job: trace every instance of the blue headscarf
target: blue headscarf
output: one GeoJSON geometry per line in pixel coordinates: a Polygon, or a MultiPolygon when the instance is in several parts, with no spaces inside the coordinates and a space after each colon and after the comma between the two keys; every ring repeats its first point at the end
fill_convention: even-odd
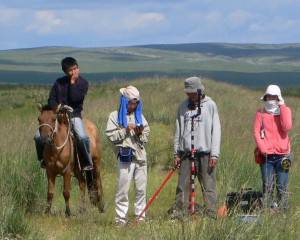
{"type": "MultiPolygon", "coordinates": [[[[130,99],[128,99],[121,94],[120,97],[120,106],[119,108],[117,122],[122,125],[126,128],[128,127],[128,124],[126,116],[127,112],[127,106],[130,101],[130,99]]],[[[134,112],[135,120],[135,124],[138,125],[142,125],[142,103],[140,98],[137,106],[134,112]]]]}

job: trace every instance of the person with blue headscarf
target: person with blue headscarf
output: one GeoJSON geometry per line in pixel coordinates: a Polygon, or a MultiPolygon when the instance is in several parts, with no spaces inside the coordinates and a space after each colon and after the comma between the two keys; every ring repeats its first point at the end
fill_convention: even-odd
{"type": "MultiPolygon", "coordinates": [[[[112,142],[115,147],[118,163],[118,183],[116,197],[116,214],[115,221],[117,226],[124,226],[127,224],[128,220],[126,216],[129,208],[129,200],[128,195],[132,179],[133,179],[135,192],[134,212],[136,216],[140,215],[146,205],[147,166],[147,154],[144,146],[148,139],[150,128],[148,123],[142,113],[142,101],[138,89],[133,86],[128,86],[128,87],[120,89],[120,105],[118,111],[111,112],[108,119],[106,131],[106,135],[110,142],[112,142]]],[[[145,212],[139,221],[145,222],[145,212]]]]}

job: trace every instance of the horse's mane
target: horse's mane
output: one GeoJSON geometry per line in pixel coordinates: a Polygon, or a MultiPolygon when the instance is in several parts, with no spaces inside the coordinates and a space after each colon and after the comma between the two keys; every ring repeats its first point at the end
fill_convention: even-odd
{"type": "Polygon", "coordinates": [[[54,110],[52,109],[54,108],[52,108],[47,104],[42,106],[42,111],[54,110]]]}

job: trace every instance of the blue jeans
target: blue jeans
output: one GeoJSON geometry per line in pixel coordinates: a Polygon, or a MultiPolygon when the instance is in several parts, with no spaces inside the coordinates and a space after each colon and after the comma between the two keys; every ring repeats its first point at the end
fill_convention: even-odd
{"type": "MultiPolygon", "coordinates": [[[[92,160],[90,152],[90,141],[86,131],[86,129],[82,119],[78,117],[74,117],[76,118],[71,118],[71,122],[73,125],[75,137],[76,140],[80,151],[82,155],[82,162],[83,166],[93,166],[92,160]]],[[[39,129],[35,134],[34,138],[38,159],[38,160],[42,160],[43,158],[44,145],[42,144],[39,129]]]]}
{"type": "Polygon", "coordinates": [[[267,155],[267,159],[263,161],[263,162],[260,166],[262,175],[264,199],[267,206],[271,208],[275,206],[275,202],[279,207],[286,209],[288,208],[288,183],[289,169],[283,169],[281,165],[281,160],[285,157],[290,157],[290,155],[285,155],[271,154],[267,155]],[[276,201],[274,202],[274,192],[275,182],[276,184],[276,188],[277,192],[276,201]]]}
{"type": "Polygon", "coordinates": [[[73,125],[75,136],[79,149],[82,155],[82,161],[83,167],[86,166],[93,166],[92,160],[90,152],[90,140],[85,127],[83,120],[79,117],[73,117],[75,118],[71,118],[71,122],[73,125]]]}

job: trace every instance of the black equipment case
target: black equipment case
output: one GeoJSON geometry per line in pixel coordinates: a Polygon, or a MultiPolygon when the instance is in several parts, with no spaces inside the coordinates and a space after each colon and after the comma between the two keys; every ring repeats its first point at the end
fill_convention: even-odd
{"type": "Polygon", "coordinates": [[[248,189],[241,189],[241,191],[237,192],[231,192],[226,195],[226,205],[228,209],[228,213],[229,215],[235,212],[239,212],[241,211],[245,213],[251,213],[258,209],[262,208],[263,202],[262,197],[263,199],[263,195],[262,192],[254,191],[250,188],[246,188],[248,189]]]}

